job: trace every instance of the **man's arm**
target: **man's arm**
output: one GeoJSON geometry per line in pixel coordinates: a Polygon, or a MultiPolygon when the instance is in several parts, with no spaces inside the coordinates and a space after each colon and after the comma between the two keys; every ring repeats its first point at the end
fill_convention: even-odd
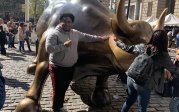
{"type": "Polygon", "coordinates": [[[145,45],[143,44],[131,45],[127,45],[120,41],[116,41],[116,45],[120,48],[129,53],[138,54],[144,53],[145,50],[143,49],[145,49],[145,45]]]}
{"type": "Polygon", "coordinates": [[[74,31],[78,33],[77,34],[79,37],[79,41],[90,42],[103,41],[108,39],[110,37],[106,36],[101,36],[93,35],[85,33],[80,32],[78,31],[74,31]]]}

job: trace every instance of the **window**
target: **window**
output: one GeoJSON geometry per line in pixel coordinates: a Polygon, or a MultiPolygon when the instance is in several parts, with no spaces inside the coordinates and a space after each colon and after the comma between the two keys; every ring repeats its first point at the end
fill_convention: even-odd
{"type": "Polygon", "coordinates": [[[134,17],[135,5],[131,5],[129,11],[129,18],[132,19],[136,19],[134,17]]]}
{"type": "Polygon", "coordinates": [[[147,16],[151,16],[152,14],[152,2],[148,2],[148,5],[147,16]]]}
{"type": "Polygon", "coordinates": [[[173,14],[174,13],[175,1],[176,0],[167,0],[166,5],[167,8],[168,6],[168,13],[172,13],[173,14]]]}

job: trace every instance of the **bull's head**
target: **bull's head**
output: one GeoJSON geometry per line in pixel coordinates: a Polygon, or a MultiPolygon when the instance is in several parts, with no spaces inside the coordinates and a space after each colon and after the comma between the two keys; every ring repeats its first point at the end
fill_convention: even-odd
{"type": "Polygon", "coordinates": [[[124,11],[124,6],[125,0],[120,0],[117,11],[117,13],[116,15],[112,17],[111,23],[113,31],[118,38],[119,36],[119,32],[121,32],[125,35],[121,36],[120,37],[120,39],[127,44],[133,44],[144,43],[148,43],[150,40],[152,36],[153,31],[157,30],[158,29],[163,29],[165,17],[167,12],[167,9],[165,9],[159,18],[157,23],[155,27],[152,30],[152,28],[147,22],[143,21],[135,20],[137,21],[132,21],[128,22],[125,16],[124,11]]]}
{"type": "MultiPolygon", "coordinates": [[[[122,41],[126,44],[131,45],[142,43],[146,44],[147,43],[151,40],[152,34],[155,30],[162,29],[163,29],[165,17],[167,12],[167,9],[164,10],[160,16],[156,25],[153,29],[150,25],[150,24],[144,21],[141,21],[137,20],[128,22],[125,16],[124,11],[124,6],[125,0],[120,0],[117,11],[117,14],[112,16],[111,23],[112,30],[115,35],[116,38],[122,41]]],[[[117,47],[115,42],[113,38],[110,38],[109,41],[109,45],[114,55],[115,59],[112,59],[113,65],[118,66],[115,68],[119,68],[124,71],[128,69],[129,66],[132,62],[135,56],[124,51],[117,47]]]]}

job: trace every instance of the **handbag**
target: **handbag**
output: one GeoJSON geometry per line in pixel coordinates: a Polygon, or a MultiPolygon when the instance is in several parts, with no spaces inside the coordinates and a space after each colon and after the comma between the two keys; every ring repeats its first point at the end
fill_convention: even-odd
{"type": "MultiPolygon", "coordinates": [[[[163,97],[172,97],[172,85],[171,81],[167,80],[165,80],[163,84],[163,91],[158,92],[160,91],[156,91],[156,93],[163,97]]],[[[165,75],[166,74],[170,73],[166,68],[164,71],[165,75]]]]}
{"type": "Polygon", "coordinates": [[[166,81],[165,80],[164,85],[163,93],[161,93],[161,96],[164,97],[172,97],[172,86],[170,81],[166,81]]]}

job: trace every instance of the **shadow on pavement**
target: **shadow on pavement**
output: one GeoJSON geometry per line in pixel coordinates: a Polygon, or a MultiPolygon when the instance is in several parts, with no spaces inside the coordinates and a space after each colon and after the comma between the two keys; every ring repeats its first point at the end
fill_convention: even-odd
{"type": "Polygon", "coordinates": [[[81,99],[83,102],[84,103],[88,105],[89,106],[94,106],[91,102],[90,98],[92,93],[95,86],[96,78],[94,77],[88,77],[86,78],[85,78],[76,82],[71,85],[71,89],[77,94],[80,95],[81,99]],[[89,78],[93,78],[93,80],[90,79],[90,81],[88,80],[89,78]]]}
{"type": "Polygon", "coordinates": [[[26,57],[24,54],[14,53],[7,52],[6,57],[10,58],[5,60],[23,60],[24,61],[26,57]]]}
{"type": "Polygon", "coordinates": [[[15,79],[12,79],[5,77],[4,76],[5,80],[5,84],[12,87],[20,87],[26,91],[29,89],[30,85],[25,82],[21,82],[15,79]]]}
{"type": "Polygon", "coordinates": [[[89,106],[88,111],[86,110],[76,111],[79,112],[99,112],[97,111],[102,112],[108,112],[108,110],[107,109],[111,107],[111,105],[107,105],[104,107],[98,107],[93,104],[92,105],[91,99],[91,95],[93,91],[93,90],[95,87],[96,81],[96,77],[94,76],[92,77],[87,77],[74,83],[71,85],[71,89],[77,94],[80,95],[82,102],[89,106]]]}
{"type": "MultiPolygon", "coordinates": [[[[26,59],[27,55],[31,56],[35,56],[35,51],[30,51],[32,52],[26,51],[23,53],[21,53],[17,51],[15,52],[7,52],[7,54],[5,56],[10,59],[5,59],[7,60],[13,60],[18,61],[16,60],[26,61],[26,59]]],[[[1,58],[0,61],[1,61],[5,60],[1,58]]],[[[34,59],[35,59],[35,58],[34,57],[34,59]]]]}

